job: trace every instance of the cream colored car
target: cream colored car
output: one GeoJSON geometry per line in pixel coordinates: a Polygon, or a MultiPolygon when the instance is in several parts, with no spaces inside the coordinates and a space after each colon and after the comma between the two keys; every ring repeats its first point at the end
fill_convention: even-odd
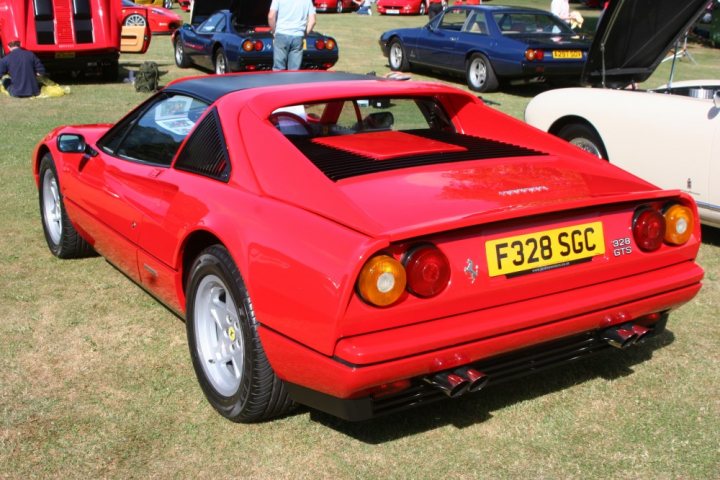
{"type": "Polygon", "coordinates": [[[672,0],[658,0],[639,7],[632,2],[612,2],[601,21],[583,75],[586,84],[611,88],[573,88],[548,91],[536,96],[526,108],[525,121],[532,125],[566,140],[663,188],[682,190],[692,195],[697,202],[703,223],[720,228],[720,80],[703,80],[675,83],[652,90],[633,90],[634,85],[647,79],[665,56],[670,48],[704,10],[706,2],[691,0],[686,3],[672,0]],[[640,18],[662,18],[668,18],[668,25],[655,25],[652,30],[644,29],[640,18]],[[659,10],[666,13],[672,8],[673,15],[657,16],[659,10]]]}

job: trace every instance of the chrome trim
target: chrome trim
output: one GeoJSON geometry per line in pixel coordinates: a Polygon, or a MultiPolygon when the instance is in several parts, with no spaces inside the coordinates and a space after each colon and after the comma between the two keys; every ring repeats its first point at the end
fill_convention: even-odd
{"type": "Polygon", "coordinates": [[[696,201],[697,207],[702,208],[718,212],[720,212],[720,205],[716,205],[703,202],[699,201],[696,201]]]}

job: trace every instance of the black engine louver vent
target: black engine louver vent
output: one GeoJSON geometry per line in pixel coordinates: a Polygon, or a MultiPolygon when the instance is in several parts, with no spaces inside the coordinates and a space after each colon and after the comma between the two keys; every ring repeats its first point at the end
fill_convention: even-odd
{"type": "Polygon", "coordinates": [[[546,153],[515,145],[494,140],[456,133],[435,131],[423,129],[421,130],[408,130],[403,132],[413,135],[462,147],[466,150],[459,152],[444,152],[405,156],[379,161],[375,159],[338,149],[314,143],[308,137],[287,137],[298,149],[330,179],[336,181],[361,175],[418,166],[487,159],[507,157],[522,157],[548,155],[546,153]]]}
{"type": "Polygon", "coordinates": [[[230,175],[230,164],[227,149],[216,109],[212,109],[205,117],[195,130],[177,159],[175,166],[177,169],[194,173],[222,181],[227,182],[230,175]]]}

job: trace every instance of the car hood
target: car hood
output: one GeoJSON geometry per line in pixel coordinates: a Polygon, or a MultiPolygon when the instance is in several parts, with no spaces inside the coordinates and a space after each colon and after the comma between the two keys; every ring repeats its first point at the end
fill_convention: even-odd
{"type": "Polygon", "coordinates": [[[194,3],[193,9],[191,15],[191,25],[197,26],[210,16],[214,12],[227,9],[235,13],[239,25],[252,26],[267,25],[267,17],[272,0],[201,0],[194,3]]]}
{"type": "Polygon", "coordinates": [[[584,83],[599,86],[607,86],[613,88],[622,88],[632,83],[645,81],[654,71],[668,51],[691,26],[705,9],[708,0],[611,0],[600,21],[585,67],[582,78],[584,83]]]}

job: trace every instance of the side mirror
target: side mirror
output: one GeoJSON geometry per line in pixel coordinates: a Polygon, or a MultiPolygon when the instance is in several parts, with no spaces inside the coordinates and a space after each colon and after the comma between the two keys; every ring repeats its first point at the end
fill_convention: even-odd
{"type": "Polygon", "coordinates": [[[716,90],[714,93],[713,98],[713,100],[715,108],[720,109],[720,90],[716,90]]]}
{"type": "Polygon", "coordinates": [[[82,135],[74,134],[60,134],[57,139],[57,146],[59,151],[65,153],[84,153],[86,148],[86,143],[84,138],[82,135]]]}

